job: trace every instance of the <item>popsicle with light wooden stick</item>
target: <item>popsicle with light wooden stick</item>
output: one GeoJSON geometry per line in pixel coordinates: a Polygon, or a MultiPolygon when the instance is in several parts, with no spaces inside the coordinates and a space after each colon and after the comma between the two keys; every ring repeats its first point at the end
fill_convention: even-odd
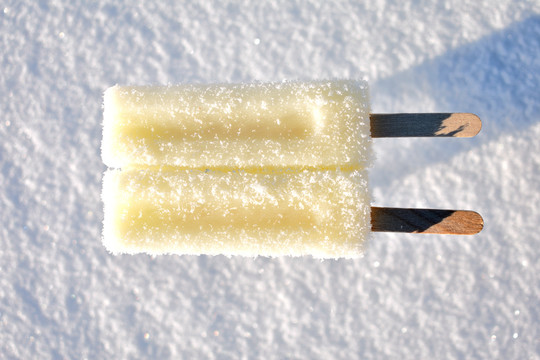
{"type": "Polygon", "coordinates": [[[367,83],[360,81],[318,81],[310,82],[123,87],[115,86],[105,91],[102,154],[104,162],[111,168],[104,178],[103,200],[105,205],[103,243],[112,253],[261,255],[272,256],[290,255],[295,256],[310,255],[320,258],[359,257],[372,231],[392,231],[424,233],[472,234],[481,230],[483,221],[477,213],[465,211],[385,208],[371,207],[366,169],[370,166],[372,138],[404,136],[437,136],[470,137],[480,131],[481,121],[473,114],[370,114],[367,83]]]}

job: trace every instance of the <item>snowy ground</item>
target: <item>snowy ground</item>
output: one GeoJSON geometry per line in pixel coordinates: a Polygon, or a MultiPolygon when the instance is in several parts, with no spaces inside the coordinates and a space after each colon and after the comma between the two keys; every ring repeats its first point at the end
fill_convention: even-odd
{"type": "Polygon", "coordinates": [[[398,0],[354,1],[208,2],[170,5],[108,1],[97,3],[24,0],[0,2],[0,359],[206,358],[312,358],[327,359],[434,358],[467,359],[471,358],[540,359],[540,210],[540,4],[536,1],[418,1],[404,5],[398,0]],[[485,230],[476,237],[455,237],[376,234],[363,260],[320,261],[309,258],[263,258],[110,256],[100,244],[102,209],[100,198],[103,166],[100,157],[102,91],[112,84],[136,84],[366,77],[371,81],[373,112],[457,111],[478,113],[485,125],[480,135],[472,139],[416,139],[375,141],[377,160],[370,174],[375,205],[475,209],[485,217],[485,230]]]}

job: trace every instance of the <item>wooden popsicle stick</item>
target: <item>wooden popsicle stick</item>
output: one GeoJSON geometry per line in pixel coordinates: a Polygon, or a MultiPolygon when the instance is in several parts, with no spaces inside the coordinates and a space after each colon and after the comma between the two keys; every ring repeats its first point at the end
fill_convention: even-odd
{"type": "Polygon", "coordinates": [[[370,114],[371,134],[373,138],[396,137],[474,137],[481,129],[482,124],[480,119],[477,115],[469,113],[399,113],[395,114],[370,114]]]}
{"type": "Polygon", "coordinates": [[[436,234],[474,235],[480,232],[483,228],[483,218],[477,213],[473,211],[457,210],[419,209],[399,208],[371,207],[372,227],[372,231],[377,232],[398,232],[413,233],[436,234]]]}

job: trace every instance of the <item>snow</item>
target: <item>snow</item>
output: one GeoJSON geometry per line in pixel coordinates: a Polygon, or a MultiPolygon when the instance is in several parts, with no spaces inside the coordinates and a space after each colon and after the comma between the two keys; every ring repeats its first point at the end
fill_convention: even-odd
{"type": "Polygon", "coordinates": [[[158,3],[29,1],[25,0],[0,3],[1,95],[0,116],[0,358],[14,359],[47,358],[337,358],[482,358],[540,359],[540,239],[536,227],[540,220],[540,97],[540,4],[536,1],[494,1],[402,2],[393,0],[322,2],[314,1],[158,3]],[[104,168],[100,156],[103,90],[114,84],[152,84],[326,78],[369,78],[374,112],[456,111],[477,113],[484,121],[483,131],[474,139],[391,139],[375,141],[376,162],[369,176],[376,205],[475,209],[483,215],[486,224],[483,233],[472,237],[375,234],[363,260],[320,261],[309,258],[266,258],[111,256],[101,245],[102,217],[101,184],[104,168]]]}

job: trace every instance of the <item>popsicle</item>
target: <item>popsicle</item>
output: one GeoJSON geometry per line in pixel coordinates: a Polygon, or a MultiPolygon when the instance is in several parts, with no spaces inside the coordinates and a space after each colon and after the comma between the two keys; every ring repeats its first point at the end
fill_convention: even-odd
{"type": "Polygon", "coordinates": [[[480,129],[481,121],[474,114],[370,114],[367,83],[363,81],[276,82],[275,83],[112,87],[105,92],[102,155],[104,161],[111,169],[106,172],[103,185],[104,219],[103,243],[111,253],[185,254],[291,256],[311,255],[318,258],[354,258],[360,256],[372,231],[472,234],[482,230],[483,220],[477,213],[468,211],[387,208],[371,207],[366,169],[371,163],[371,138],[405,136],[444,136],[465,137],[474,136],[480,129]]]}
{"type": "Polygon", "coordinates": [[[317,258],[354,258],[360,256],[370,232],[370,205],[366,174],[365,170],[343,171],[324,170],[320,171],[302,170],[248,172],[238,171],[165,170],[132,169],[128,170],[108,170],[104,178],[103,199],[105,204],[104,245],[111,253],[181,254],[293,256],[311,255],[317,258]]]}
{"type": "Polygon", "coordinates": [[[339,166],[362,168],[367,166],[371,157],[371,143],[369,113],[370,109],[367,83],[363,81],[340,80],[335,81],[291,82],[236,84],[153,86],[115,86],[108,89],[104,96],[104,111],[102,157],[105,164],[114,168],[160,166],[164,165],[187,168],[216,168],[220,169],[237,168],[301,168],[305,167],[328,168],[339,166]]]}

